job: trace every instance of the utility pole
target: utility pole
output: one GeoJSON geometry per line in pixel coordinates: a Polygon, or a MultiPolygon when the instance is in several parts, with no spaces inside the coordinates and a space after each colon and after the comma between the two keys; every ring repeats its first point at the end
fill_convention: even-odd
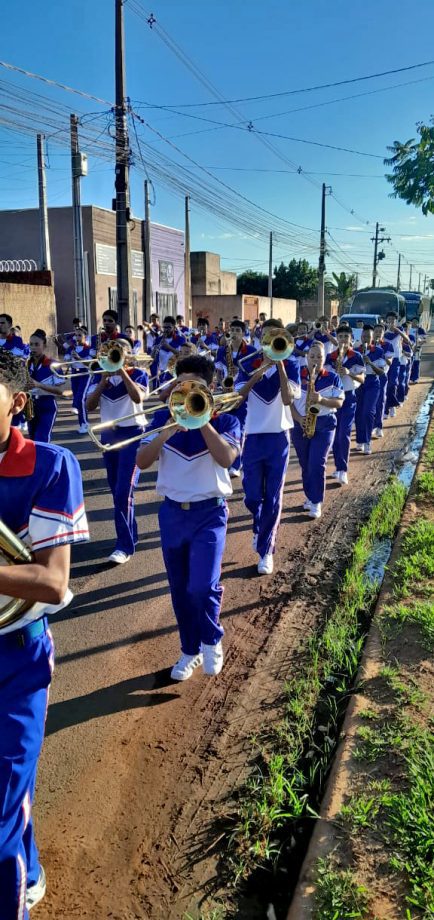
{"type": "Polygon", "coordinates": [[[390,237],[383,237],[379,238],[379,233],[385,233],[385,227],[380,227],[377,221],[376,226],[375,237],[372,237],[371,240],[374,244],[373,280],[372,285],[374,289],[376,287],[377,277],[378,272],[377,269],[378,262],[386,257],[384,251],[378,252],[378,244],[386,241],[390,243],[390,237]]]}
{"type": "Polygon", "coordinates": [[[426,293],[427,285],[427,277],[429,277],[425,274],[424,278],[423,291],[424,295],[426,293]]]}
{"type": "Polygon", "coordinates": [[[151,228],[150,215],[149,192],[149,185],[148,180],[145,180],[144,185],[145,210],[144,233],[143,245],[144,251],[144,271],[145,277],[144,292],[145,296],[144,311],[144,320],[149,323],[152,310],[152,284],[151,261],[151,228]]]}
{"type": "Polygon", "coordinates": [[[45,152],[44,135],[38,133],[37,138],[38,183],[39,199],[40,246],[40,264],[41,270],[51,271],[51,260],[48,219],[45,166],[45,152]]]}
{"type": "Polygon", "coordinates": [[[185,318],[188,326],[192,328],[192,310],[191,287],[191,273],[190,250],[190,201],[189,196],[185,196],[185,233],[184,256],[184,289],[185,311],[185,318]]]}
{"type": "Polygon", "coordinates": [[[413,266],[414,265],[410,264],[409,284],[409,291],[413,290],[412,289],[412,274],[413,266]]]}
{"type": "Polygon", "coordinates": [[[79,148],[78,129],[79,120],[77,115],[71,113],[70,120],[71,150],[72,199],[74,258],[75,302],[75,315],[90,329],[84,270],[84,255],[83,230],[81,204],[81,177],[87,175],[87,158],[81,155],[79,148]]]}
{"type": "Polygon", "coordinates": [[[421,284],[421,273],[419,273],[418,278],[418,291],[420,294],[421,284]]]}
{"type": "Polygon", "coordinates": [[[398,257],[398,261],[397,280],[397,291],[399,294],[400,288],[400,280],[401,260],[401,255],[399,252],[398,257]]]}
{"type": "Polygon", "coordinates": [[[324,313],[324,289],[325,267],[325,253],[326,249],[325,244],[325,209],[326,187],[325,182],[322,185],[321,222],[320,237],[320,249],[318,273],[318,296],[319,314],[321,317],[324,313]]]}
{"type": "Polygon", "coordinates": [[[116,201],[116,240],[117,262],[117,304],[121,328],[133,323],[132,310],[130,301],[131,281],[131,268],[129,230],[130,212],[129,168],[130,151],[127,122],[127,113],[128,109],[125,88],[126,81],[125,74],[125,42],[123,9],[125,0],[115,0],[115,75],[116,91],[115,95],[116,107],[116,162],[115,179],[116,201]]]}
{"type": "Polygon", "coordinates": [[[270,318],[274,317],[273,316],[273,234],[271,230],[269,238],[269,262],[268,285],[268,297],[270,300],[270,318]]]}

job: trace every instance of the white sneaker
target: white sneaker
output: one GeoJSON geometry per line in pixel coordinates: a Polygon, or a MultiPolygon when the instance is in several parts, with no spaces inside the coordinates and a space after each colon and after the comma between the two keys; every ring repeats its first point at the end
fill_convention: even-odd
{"type": "Polygon", "coordinates": [[[264,557],[260,558],[257,568],[258,574],[263,575],[267,575],[272,574],[274,566],[273,558],[273,554],[266,554],[264,557]]]}
{"type": "Polygon", "coordinates": [[[371,453],[372,455],[372,448],[370,442],[368,442],[364,444],[364,454],[370,455],[371,453]]]}
{"type": "Polygon", "coordinates": [[[74,408],[71,408],[72,413],[76,415],[78,415],[78,409],[74,408]]]}
{"type": "Polygon", "coordinates": [[[339,480],[340,476],[340,472],[336,470],[331,474],[332,478],[339,480]]]}
{"type": "Polygon", "coordinates": [[[362,452],[364,451],[364,444],[362,443],[356,443],[355,446],[355,450],[362,452]]]}
{"type": "Polygon", "coordinates": [[[87,434],[88,430],[88,428],[87,424],[83,423],[83,424],[79,426],[78,431],[79,434],[87,434]]]}
{"type": "Polygon", "coordinates": [[[374,428],[373,435],[377,438],[382,438],[384,437],[384,433],[382,428],[376,428],[375,430],[374,428]]]}
{"type": "Polygon", "coordinates": [[[235,469],[232,467],[228,470],[231,479],[232,478],[239,478],[241,474],[239,469],[235,469]]]}
{"type": "Polygon", "coordinates": [[[42,866],[37,883],[27,888],[26,897],[26,909],[29,911],[42,900],[46,893],[46,879],[45,872],[42,866]]]}
{"type": "Polygon", "coordinates": [[[216,645],[207,645],[202,642],[203,664],[203,670],[205,675],[210,676],[217,676],[222,670],[224,658],[222,644],[220,640],[216,645]]]}
{"type": "Polygon", "coordinates": [[[391,407],[389,411],[389,415],[391,418],[396,417],[396,407],[391,407]]]}
{"type": "Polygon", "coordinates": [[[344,471],[339,471],[337,475],[338,482],[342,485],[347,485],[348,483],[348,476],[346,472],[344,471]]]}
{"type": "Polygon", "coordinates": [[[173,667],[170,675],[173,680],[184,681],[191,677],[195,669],[201,665],[203,660],[203,656],[200,652],[196,655],[188,655],[183,653],[180,658],[173,667]]]}
{"type": "Polygon", "coordinates": [[[109,557],[109,561],[118,564],[124,564],[130,560],[130,556],[124,552],[119,550],[115,550],[109,557]]]}
{"type": "Polygon", "coordinates": [[[303,505],[303,510],[308,511],[310,511],[311,507],[312,504],[310,500],[306,499],[306,500],[303,505]]]}
{"type": "Polygon", "coordinates": [[[321,503],[312,503],[309,512],[309,517],[314,518],[316,519],[321,517],[322,510],[321,505],[321,503]]]}
{"type": "Polygon", "coordinates": [[[253,534],[252,541],[252,547],[255,552],[257,551],[258,534],[253,534]]]}

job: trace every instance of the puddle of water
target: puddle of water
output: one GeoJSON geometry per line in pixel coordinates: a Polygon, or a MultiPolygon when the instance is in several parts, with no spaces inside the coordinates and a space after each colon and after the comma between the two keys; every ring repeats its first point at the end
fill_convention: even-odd
{"type": "Polygon", "coordinates": [[[411,440],[408,445],[397,475],[399,481],[409,488],[412,482],[418,461],[424,438],[429,424],[431,409],[434,403],[434,387],[433,387],[424,402],[416,418],[415,425],[415,432],[411,440]]]}
{"type": "Polygon", "coordinates": [[[392,548],[392,541],[389,539],[375,541],[371,554],[364,570],[364,573],[370,583],[378,585],[383,581],[386,566],[390,557],[392,548]]]}

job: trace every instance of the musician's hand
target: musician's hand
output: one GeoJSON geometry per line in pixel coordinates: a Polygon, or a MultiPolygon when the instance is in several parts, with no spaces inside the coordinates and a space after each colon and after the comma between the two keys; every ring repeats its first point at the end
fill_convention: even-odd
{"type": "Polygon", "coordinates": [[[350,371],[346,366],[342,366],[341,370],[340,371],[340,376],[350,376],[350,371]]]}
{"type": "Polygon", "coordinates": [[[37,381],[36,381],[31,377],[30,376],[29,380],[32,387],[37,387],[38,385],[37,381]]]}
{"type": "Polygon", "coordinates": [[[315,391],[310,394],[309,399],[312,404],[318,404],[322,402],[322,398],[320,393],[319,393],[315,391]]]}
{"type": "Polygon", "coordinates": [[[260,367],[256,370],[252,376],[259,381],[269,368],[273,366],[277,362],[272,362],[271,360],[267,359],[263,361],[260,367]]]}

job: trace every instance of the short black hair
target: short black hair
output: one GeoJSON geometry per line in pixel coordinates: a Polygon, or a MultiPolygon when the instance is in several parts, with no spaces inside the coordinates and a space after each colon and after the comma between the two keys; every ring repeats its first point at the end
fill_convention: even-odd
{"type": "Polygon", "coordinates": [[[243,321],[238,319],[233,319],[230,324],[230,328],[238,328],[242,330],[244,333],[245,329],[245,325],[243,321]]]}
{"type": "Polygon", "coordinates": [[[174,317],[169,315],[169,316],[164,317],[163,321],[163,325],[170,325],[168,324],[175,326],[176,324],[175,318],[174,317]]]}
{"type": "Polygon", "coordinates": [[[352,334],[352,330],[350,325],[348,324],[342,324],[337,328],[336,333],[337,336],[341,333],[348,334],[348,333],[352,334]]]}
{"type": "Polygon", "coordinates": [[[176,373],[178,378],[182,374],[193,374],[205,380],[208,385],[212,383],[214,375],[214,363],[204,356],[200,355],[192,355],[176,361],[176,373]]]}
{"type": "Polygon", "coordinates": [[[73,325],[81,325],[81,321],[79,317],[74,317],[74,319],[72,321],[73,325]]]}
{"type": "Polygon", "coordinates": [[[398,316],[397,313],[393,311],[389,311],[386,315],[386,319],[389,317],[393,317],[397,319],[398,316]]]}
{"type": "Polygon", "coordinates": [[[12,316],[8,315],[10,314],[3,313],[1,314],[0,315],[0,319],[5,319],[10,326],[12,326],[13,322],[12,316]]]}
{"type": "Polygon", "coordinates": [[[102,318],[104,321],[104,317],[109,317],[113,319],[117,324],[118,322],[118,312],[114,310],[110,309],[108,309],[103,312],[102,318]]]}
{"type": "Polygon", "coordinates": [[[363,330],[361,331],[372,331],[374,330],[374,326],[370,324],[364,324],[363,326],[363,330]]]}
{"type": "Polygon", "coordinates": [[[262,326],[263,329],[269,327],[283,329],[284,327],[282,322],[281,319],[268,319],[266,320],[265,320],[262,326]]]}
{"type": "Polygon", "coordinates": [[[42,340],[44,345],[48,344],[47,343],[47,336],[44,330],[38,328],[31,334],[31,338],[36,337],[42,340]]]}
{"type": "Polygon", "coordinates": [[[30,388],[30,380],[27,368],[19,356],[13,355],[11,351],[0,347],[0,383],[7,387],[11,393],[22,392],[28,392],[30,388]]]}
{"type": "Polygon", "coordinates": [[[208,319],[203,317],[199,317],[197,321],[198,326],[201,325],[206,325],[208,328],[209,324],[209,320],[208,319]]]}

